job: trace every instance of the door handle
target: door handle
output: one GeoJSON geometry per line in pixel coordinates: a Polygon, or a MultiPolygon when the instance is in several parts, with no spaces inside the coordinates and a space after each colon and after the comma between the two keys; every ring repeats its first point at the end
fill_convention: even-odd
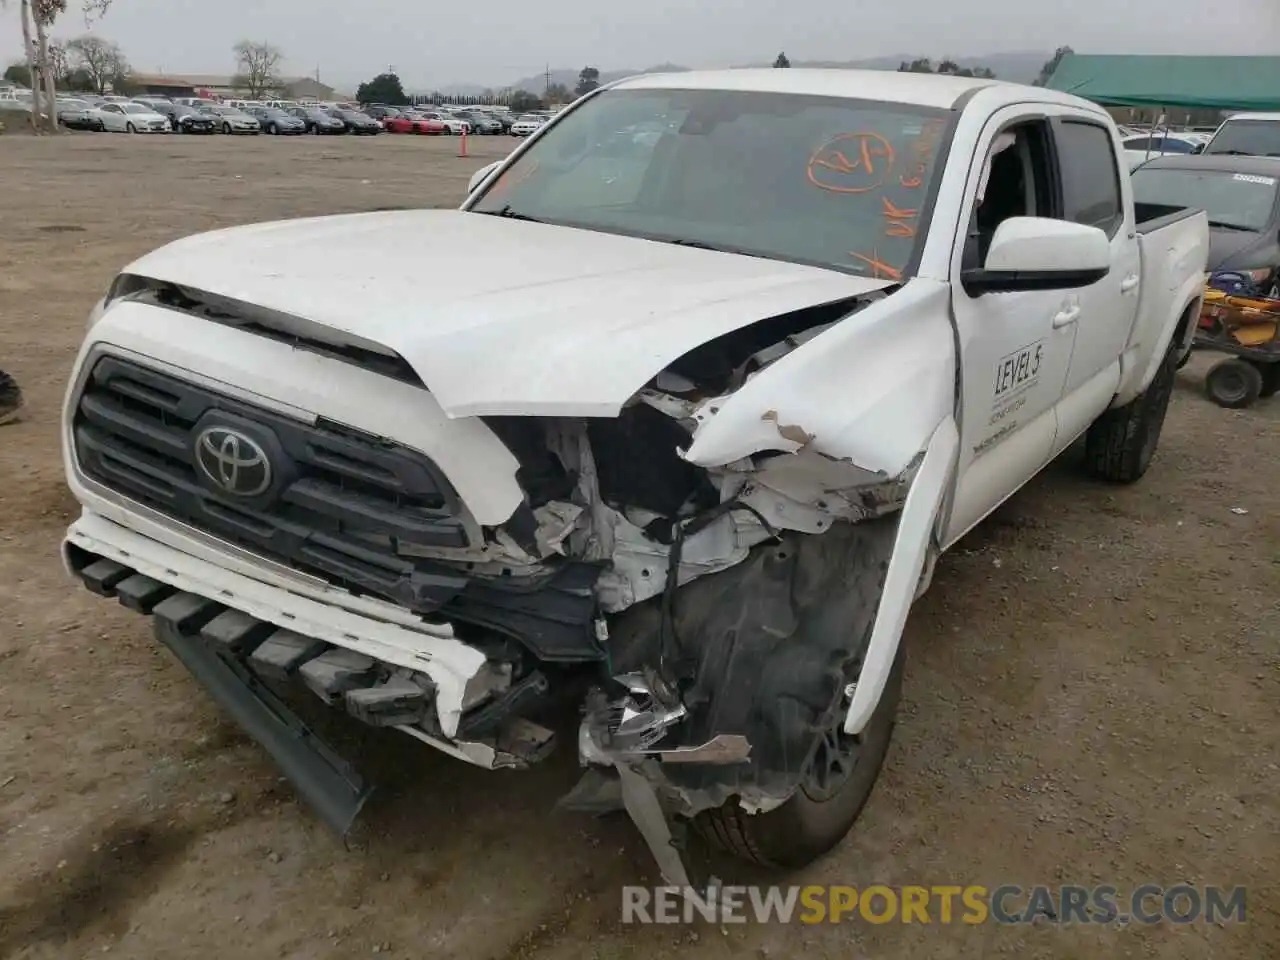
{"type": "Polygon", "coordinates": [[[1139,286],[1140,280],[1139,275],[1134,274],[1125,278],[1120,285],[1120,289],[1122,293],[1128,293],[1134,290],[1139,286]]]}
{"type": "Polygon", "coordinates": [[[1053,318],[1052,325],[1055,330],[1075,323],[1079,318],[1081,314],[1081,309],[1079,305],[1072,305],[1065,308],[1053,318]]]}

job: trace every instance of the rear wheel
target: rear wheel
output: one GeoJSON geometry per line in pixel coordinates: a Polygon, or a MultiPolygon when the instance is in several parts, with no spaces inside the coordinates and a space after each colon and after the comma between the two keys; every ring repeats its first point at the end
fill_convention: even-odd
{"type": "Polygon", "coordinates": [[[1153,380],[1143,392],[1124,406],[1107,410],[1089,427],[1086,437],[1085,461],[1087,470],[1097,478],[1120,483],[1134,483],[1145,474],[1156,451],[1174,386],[1180,351],[1176,341],[1169,349],[1153,380]]]}
{"type": "Polygon", "coordinates": [[[1231,409],[1238,409],[1247,407],[1254,403],[1261,394],[1264,386],[1263,375],[1256,366],[1243,360],[1232,358],[1220,362],[1210,369],[1206,376],[1205,387],[1208,396],[1220,406],[1231,409]]]}

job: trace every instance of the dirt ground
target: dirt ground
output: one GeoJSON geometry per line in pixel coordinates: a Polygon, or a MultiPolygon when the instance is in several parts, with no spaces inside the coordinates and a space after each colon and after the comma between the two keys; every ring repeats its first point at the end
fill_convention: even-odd
{"type": "Polygon", "coordinates": [[[64,486],[59,454],[58,411],[88,310],[120,266],[160,244],[195,231],[258,220],[380,208],[455,205],[472,169],[511,148],[509,139],[472,140],[472,160],[457,158],[458,141],[410,138],[249,140],[89,136],[0,138],[0,365],[19,378],[31,402],[27,420],[0,430],[0,610],[0,957],[259,958],[588,958],[867,957],[1280,957],[1280,483],[1280,399],[1240,413],[1215,408],[1200,393],[1206,356],[1182,371],[1157,461],[1142,484],[1118,489],[1083,480],[1070,452],[946,558],[910,621],[905,701],[886,770],[855,832],[835,853],[787,882],[922,884],[1217,884],[1249,887],[1247,924],[1101,928],[888,925],[640,927],[620,923],[620,886],[658,881],[647,852],[626,819],[586,820],[550,809],[577,774],[572,748],[533,772],[495,774],[468,768],[406,738],[357,735],[367,771],[382,787],[366,811],[366,842],[348,851],[300,804],[262,753],[227,721],[139,619],[67,580],[58,561],[58,539],[76,509],[64,486]]]}

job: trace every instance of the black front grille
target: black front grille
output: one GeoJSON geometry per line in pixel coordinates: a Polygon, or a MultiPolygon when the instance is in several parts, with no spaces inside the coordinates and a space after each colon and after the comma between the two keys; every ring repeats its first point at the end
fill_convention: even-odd
{"type": "Polygon", "coordinates": [[[79,398],[74,423],[75,452],[83,474],[114,490],[178,520],[353,590],[377,594],[420,610],[437,608],[459,594],[468,581],[457,569],[412,559],[415,549],[468,546],[458,498],[438,468],[426,456],[380,438],[324,421],[309,425],[127,361],[105,357],[96,363],[79,398]],[[210,427],[230,427],[256,440],[269,455],[274,479],[266,491],[254,496],[234,496],[223,491],[196,467],[195,438],[210,427]]]}

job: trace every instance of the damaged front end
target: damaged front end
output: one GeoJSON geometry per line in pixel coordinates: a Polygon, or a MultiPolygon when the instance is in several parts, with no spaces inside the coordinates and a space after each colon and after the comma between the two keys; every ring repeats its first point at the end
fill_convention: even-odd
{"type": "Polygon", "coordinates": [[[886,297],[880,293],[767,320],[705,345],[662,371],[612,420],[485,418],[521,462],[519,478],[537,522],[528,552],[500,534],[511,559],[534,567],[561,559],[600,566],[593,590],[600,615],[595,625],[601,655],[579,733],[579,755],[588,772],[561,806],[587,812],[626,808],[644,832],[669,881],[683,885],[688,878],[670,844],[669,825],[732,804],[749,813],[765,813],[785,805],[811,774],[828,733],[839,730],[867,648],[894,546],[899,512],[923,457],[923,445],[894,471],[872,469],[833,454],[819,435],[770,408],[758,414],[765,431],[750,452],[715,466],[693,463],[689,454],[705,425],[734,403],[739,391],[782,359],[886,297]]]}

